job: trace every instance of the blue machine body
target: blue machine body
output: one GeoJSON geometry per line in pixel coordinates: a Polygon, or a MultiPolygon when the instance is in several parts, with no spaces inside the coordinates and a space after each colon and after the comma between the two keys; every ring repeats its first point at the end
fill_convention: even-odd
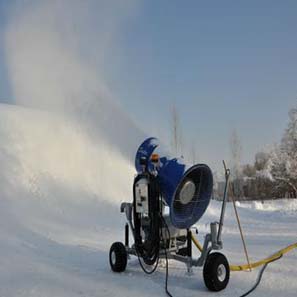
{"type": "Polygon", "coordinates": [[[160,164],[157,169],[162,195],[170,209],[170,218],[173,225],[180,229],[189,228],[201,218],[208,206],[212,194],[213,182],[212,174],[210,168],[204,164],[198,164],[191,167],[185,165],[183,159],[179,158],[172,158],[165,153],[160,153],[160,150],[156,151],[160,144],[158,139],[152,137],[145,140],[140,146],[137,151],[135,161],[135,167],[138,173],[142,173],[142,167],[140,163],[141,158],[145,157],[147,161],[147,167],[149,171],[153,171],[154,167],[150,159],[151,155],[155,152],[159,153],[160,164]],[[184,181],[190,178],[196,184],[196,190],[193,200],[187,205],[182,205],[179,201],[178,196],[184,181]]]}

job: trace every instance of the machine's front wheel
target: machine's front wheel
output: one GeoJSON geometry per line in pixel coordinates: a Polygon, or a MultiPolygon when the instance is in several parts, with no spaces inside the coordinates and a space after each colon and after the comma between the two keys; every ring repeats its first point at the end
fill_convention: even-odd
{"type": "Polygon", "coordinates": [[[206,261],[204,265],[203,274],[205,284],[207,288],[211,291],[220,291],[226,288],[227,285],[229,281],[230,274],[230,270],[229,265],[227,259],[223,254],[219,253],[213,253],[208,255],[206,261]]]}
{"type": "Polygon", "coordinates": [[[113,243],[110,249],[109,256],[109,260],[111,268],[114,272],[122,272],[126,269],[127,263],[127,254],[125,246],[120,242],[116,242],[114,243],[113,243]]]}

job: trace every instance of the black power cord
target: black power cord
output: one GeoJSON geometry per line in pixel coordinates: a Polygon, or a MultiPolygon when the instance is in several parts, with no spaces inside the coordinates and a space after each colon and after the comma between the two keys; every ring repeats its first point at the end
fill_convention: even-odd
{"type": "MultiPolygon", "coordinates": [[[[164,248],[166,263],[166,269],[165,286],[165,290],[166,294],[170,297],[173,297],[169,291],[168,288],[168,278],[169,274],[168,269],[168,260],[166,244],[164,248]]],[[[163,222],[165,227],[168,234],[169,241],[170,243],[170,233],[169,228],[163,216],[162,211],[161,214],[161,218],[163,222]]],[[[165,243],[163,235],[161,230],[161,236],[164,243],[165,243]]]]}
{"type": "MultiPolygon", "coordinates": [[[[150,222],[149,233],[146,243],[150,243],[149,245],[149,249],[147,250],[142,243],[142,240],[140,236],[140,231],[141,217],[136,222],[138,225],[138,237],[137,244],[135,245],[135,249],[138,259],[140,265],[143,271],[147,274],[153,274],[156,270],[158,266],[159,262],[159,249],[160,239],[159,232],[160,228],[159,209],[159,189],[158,180],[154,176],[150,174],[143,175],[149,180],[149,217],[150,222]],[[145,264],[154,265],[153,270],[147,270],[141,260],[141,257],[145,264]]],[[[135,192],[134,195],[135,198],[135,192]]]]}
{"type": "Polygon", "coordinates": [[[159,203],[159,187],[157,178],[153,175],[148,172],[143,172],[145,173],[140,174],[134,179],[133,192],[133,207],[134,205],[133,217],[135,233],[135,251],[138,258],[139,263],[143,271],[147,274],[151,274],[157,269],[159,260],[160,240],[160,232],[159,203]],[[149,185],[148,188],[149,202],[148,200],[149,214],[147,220],[149,225],[146,227],[145,234],[146,232],[145,240],[143,241],[141,232],[142,224],[142,214],[136,212],[136,193],[135,186],[138,181],[142,179],[142,178],[146,179],[149,185]],[[152,270],[147,270],[141,260],[146,264],[150,266],[154,265],[152,270]]]}
{"type": "Polygon", "coordinates": [[[252,288],[248,291],[239,297],[245,297],[247,296],[251,293],[257,288],[261,281],[263,274],[265,270],[269,264],[280,259],[283,256],[282,253],[279,257],[272,260],[266,263],[265,264],[260,271],[258,275],[258,277],[256,282],[252,288]]]}
{"type": "Polygon", "coordinates": [[[159,262],[159,256],[157,257],[155,265],[153,269],[149,271],[149,270],[146,269],[141,261],[139,254],[136,251],[138,259],[138,260],[141,267],[143,271],[147,274],[153,274],[156,270],[158,266],[159,262]]]}

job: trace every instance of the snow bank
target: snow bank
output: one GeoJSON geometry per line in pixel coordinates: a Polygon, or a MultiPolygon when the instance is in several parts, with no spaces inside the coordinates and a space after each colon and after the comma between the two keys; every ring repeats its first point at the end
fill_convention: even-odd
{"type": "Polygon", "coordinates": [[[293,214],[297,212],[297,199],[280,199],[276,200],[272,200],[256,201],[245,202],[241,201],[241,202],[237,201],[236,204],[238,207],[245,208],[254,209],[259,211],[270,212],[278,212],[286,214],[293,214]]]}
{"type": "Polygon", "coordinates": [[[269,211],[276,211],[289,214],[292,213],[296,213],[297,211],[297,199],[282,199],[280,200],[273,200],[265,201],[264,203],[260,202],[254,202],[254,208],[258,210],[269,211]]]}

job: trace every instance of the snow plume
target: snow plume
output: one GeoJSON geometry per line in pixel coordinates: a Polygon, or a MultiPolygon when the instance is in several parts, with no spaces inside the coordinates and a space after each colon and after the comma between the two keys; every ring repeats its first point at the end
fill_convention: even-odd
{"type": "MultiPolygon", "coordinates": [[[[89,193],[110,199],[122,200],[123,196],[130,194],[131,182],[134,170],[131,162],[137,146],[144,136],[121,109],[118,103],[113,100],[111,86],[107,85],[104,73],[108,66],[109,56],[122,23],[135,12],[135,5],[134,1],[80,1],[72,0],[66,1],[51,0],[47,1],[18,1],[11,13],[5,36],[5,47],[9,76],[16,105],[20,105],[27,108],[2,108],[2,132],[10,136],[9,154],[15,154],[22,173],[20,180],[39,196],[48,195],[54,188],[46,189],[49,184],[48,179],[53,183],[63,184],[72,189],[82,188],[89,193]]],[[[4,151],[3,144],[0,153],[4,151]]]]}

